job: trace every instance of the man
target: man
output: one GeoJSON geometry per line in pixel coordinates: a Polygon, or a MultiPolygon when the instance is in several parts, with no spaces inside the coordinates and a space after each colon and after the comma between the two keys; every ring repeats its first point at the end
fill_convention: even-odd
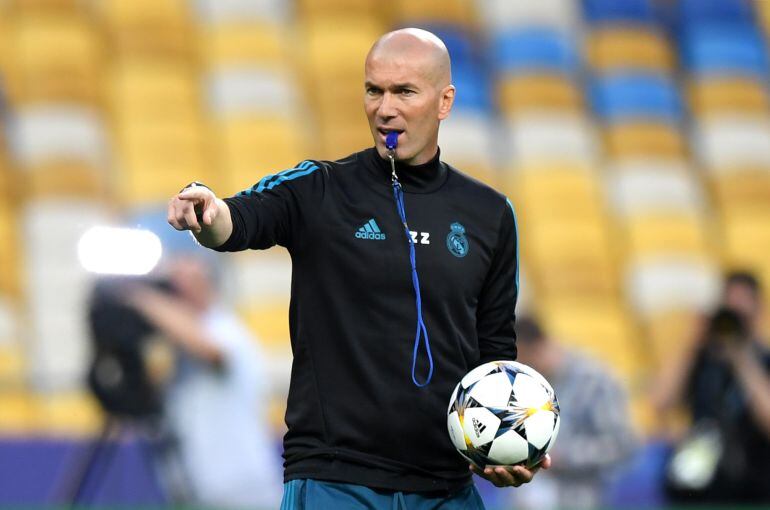
{"type": "MultiPolygon", "coordinates": [[[[518,289],[516,222],[511,205],[504,196],[439,161],[438,124],[450,114],[455,94],[446,47],[435,35],[415,28],[388,33],[375,43],[365,60],[365,110],[376,146],[335,162],[304,161],[297,167],[266,178],[234,197],[222,201],[202,185],[188,188],[170,200],[168,221],[174,228],[191,230],[202,245],[221,251],[263,249],[278,244],[287,248],[293,259],[290,329],[294,358],[286,419],[284,508],[359,508],[363,502],[374,508],[416,507],[423,504],[448,508],[483,508],[467,467],[450,442],[446,426],[446,408],[453,388],[466,372],[484,361],[515,358],[514,312],[518,289]],[[393,168],[389,165],[386,138],[397,138],[393,168]],[[403,208],[398,186],[394,186],[394,170],[403,192],[403,208]]],[[[530,482],[536,470],[513,465],[477,472],[500,486],[530,482]]]]}
{"type": "Polygon", "coordinates": [[[550,453],[557,465],[535,484],[515,494],[516,508],[544,510],[552,508],[589,509],[602,507],[607,475],[632,453],[636,442],[629,412],[627,394],[618,380],[602,365],[589,357],[564,347],[544,333],[537,321],[526,317],[517,319],[518,360],[538,370],[552,385],[562,404],[560,434],[550,453]]]}
{"type": "Polygon", "coordinates": [[[703,502],[751,505],[770,502],[770,486],[767,475],[770,470],[770,354],[761,333],[762,298],[760,284],[750,272],[735,271],[726,276],[720,308],[711,316],[702,320],[682,356],[671,365],[657,390],[654,401],[659,411],[663,412],[681,404],[692,417],[692,425],[685,438],[679,442],[669,465],[667,488],[672,499],[689,503],[703,502]],[[709,441],[711,455],[703,456],[697,450],[705,441],[709,441]]]}
{"type": "Polygon", "coordinates": [[[206,262],[197,257],[177,256],[166,264],[166,274],[174,291],[173,295],[145,285],[137,285],[126,291],[126,300],[148,320],[176,349],[176,369],[165,395],[164,412],[177,442],[180,456],[194,503],[215,508],[275,508],[280,497],[280,481],[276,473],[278,460],[272,449],[272,439],[265,425],[266,420],[264,408],[259,405],[265,398],[266,389],[263,382],[264,366],[251,335],[232,313],[218,304],[213,279],[206,262]]]}

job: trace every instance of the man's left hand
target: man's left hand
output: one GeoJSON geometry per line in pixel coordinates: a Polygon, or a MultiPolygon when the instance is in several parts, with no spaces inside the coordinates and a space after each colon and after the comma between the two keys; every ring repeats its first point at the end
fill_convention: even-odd
{"type": "Polygon", "coordinates": [[[524,466],[519,465],[511,466],[489,466],[482,470],[474,465],[470,465],[471,471],[479,476],[489,481],[497,487],[504,487],[509,486],[518,487],[523,484],[529,483],[540,469],[548,469],[551,465],[551,458],[547,453],[545,457],[538,465],[528,469],[524,466]]]}

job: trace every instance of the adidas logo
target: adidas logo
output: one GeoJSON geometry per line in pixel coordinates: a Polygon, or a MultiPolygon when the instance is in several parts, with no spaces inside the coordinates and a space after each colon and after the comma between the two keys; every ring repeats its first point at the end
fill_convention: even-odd
{"type": "Polygon", "coordinates": [[[477,438],[478,436],[479,438],[486,428],[486,425],[485,425],[475,418],[472,418],[472,422],[477,438]]]}
{"type": "Polygon", "coordinates": [[[363,226],[359,228],[357,232],[355,232],[355,237],[360,239],[381,240],[386,240],[386,235],[380,229],[375,220],[372,218],[363,226]]]}

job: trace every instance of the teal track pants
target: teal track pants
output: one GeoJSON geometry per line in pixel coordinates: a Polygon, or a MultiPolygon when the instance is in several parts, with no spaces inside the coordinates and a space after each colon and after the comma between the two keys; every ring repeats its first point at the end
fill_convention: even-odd
{"type": "Polygon", "coordinates": [[[320,481],[309,479],[291,480],[285,484],[281,510],[477,510],[484,510],[483,502],[475,486],[470,486],[449,497],[427,497],[418,493],[406,493],[394,491],[375,490],[359,485],[320,481]]]}

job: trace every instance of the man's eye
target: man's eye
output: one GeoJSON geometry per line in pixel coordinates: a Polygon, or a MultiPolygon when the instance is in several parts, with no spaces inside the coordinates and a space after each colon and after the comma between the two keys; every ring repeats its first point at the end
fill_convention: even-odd
{"type": "Polygon", "coordinates": [[[413,90],[407,89],[402,89],[401,92],[402,95],[409,96],[414,95],[415,92],[413,90]]]}
{"type": "Polygon", "coordinates": [[[367,94],[372,95],[376,95],[380,93],[380,89],[370,87],[366,89],[367,94]]]}

